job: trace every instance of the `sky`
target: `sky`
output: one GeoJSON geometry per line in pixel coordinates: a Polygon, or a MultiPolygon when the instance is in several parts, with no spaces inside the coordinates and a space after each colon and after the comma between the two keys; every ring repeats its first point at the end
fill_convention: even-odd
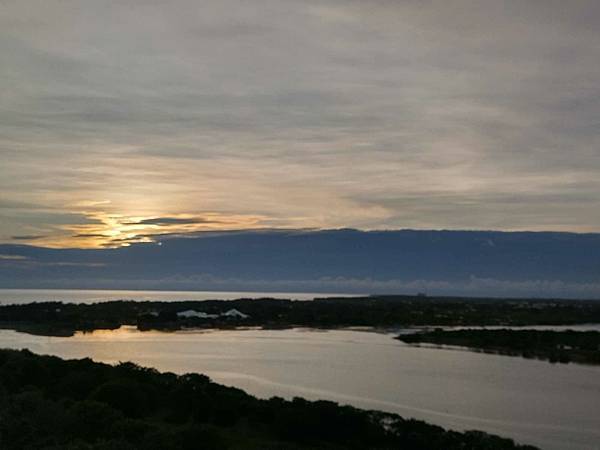
{"type": "Polygon", "coordinates": [[[449,229],[542,230],[600,233],[600,1],[517,0],[263,1],[138,1],[0,0],[0,242],[56,247],[112,247],[200,231],[266,228],[449,229]]]}
{"type": "Polygon", "coordinates": [[[138,244],[117,248],[89,249],[55,249],[18,245],[0,244],[0,289],[138,289],[268,292],[304,292],[376,294],[417,294],[508,297],[585,298],[600,299],[600,234],[478,231],[435,231],[419,230],[365,231],[345,230],[255,230],[220,232],[202,232],[195,236],[161,238],[158,242],[138,244]]]}

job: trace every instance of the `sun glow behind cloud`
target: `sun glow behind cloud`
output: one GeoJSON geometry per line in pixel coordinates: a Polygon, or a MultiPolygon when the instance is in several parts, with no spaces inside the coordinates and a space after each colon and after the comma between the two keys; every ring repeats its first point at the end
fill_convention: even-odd
{"type": "MultiPolygon", "coordinates": [[[[161,237],[183,235],[205,231],[213,231],[237,229],[251,229],[260,227],[261,217],[257,216],[231,215],[226,215],[215,213],[207,213],[200,215],[185,214],[130,216],[112,213],[96,209],[79,212],[87,219],[87,223],[79,224],[68,224],[60,226],[58,232],[52,233],[46,236],[29,239],[21,239],[23,242],[55,248],[75,247],[80,248],[100,248],[128,246],[135,243],[157,242],[161,237]]],[[[104,207],[111,202],[89,202],[86,206],[104,207]]]]}
{"type": "Polygon", "coordinates": [[[225,0],[154,2],[113,3],[40,0],[23,1],[3,1],[0,17],[0,80],[4,88],[0,95],[0,242],[54,246],[119,246],[156,239],[162,234],[236,228],[324,228],[395,229],[402,228],[600,231],[600,139],[598,129],[600,81],[600,3],[596,1],[503,2],[470,0],[418,2],[259,1],[250,3],[225,0]]]}

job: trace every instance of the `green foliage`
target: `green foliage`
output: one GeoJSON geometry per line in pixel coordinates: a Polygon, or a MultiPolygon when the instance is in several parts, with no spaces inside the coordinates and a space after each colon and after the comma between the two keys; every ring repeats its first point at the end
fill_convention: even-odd
{"type": "Polygon", "coordinates": [[[205,376],[196,374],[178,376],[171,373],[161,373],[129,363],[113,366],[95,363],[88,359],[67,361],[54,357],[35,355],[27,351],[0,350],[0,447],[4,450],[149,450],[286,449],[416,449],[532,449],[516,445],[511,441],[479,432],[457,433],[414,420],[405,420],[396,415],[373,411],[366,411],[325,401],[312,402],[297,398],[290,402],[282,399],[259,400],[238,389],[217,385],[205,376]]]}
{"type": "Polygon", "coordinates": [[[428,343],[442,345],[451,345],[467,347],[494,353],[547,360],[553,363],[566,363],[573,362],[591,364],[600,364],[600,332],[594,331],[577,331],[569,330],[561,331],[539,330],[490,329],[437,330],[431,332],[419,333],[398,336],[398,339],[410,344],[428,343]]]}
{"type": "Polygon", "coordinates": [[[396,296],[379,296],[356,298],[327,298],[304,301],[269,299],[241,299],[228,302],[214,301],[152,302],[115,301],[92,304],[66,304],[55,302],[0,306],[0,326],[34,334],[68,336],[77,331],[85,331],[97,329],[115,329],[122,325],[135,325],[141,330],[155,329],[176,330],[185,327],[208,327],[227,328],[243,325],[270,327],[310,326],[315,327],[424,325],[434,326],[529,325],[555,325],[600,322],[600,301],[557,300],[452,298],[396,296]],[[194,318],[178,318],[177,312],[191,309],[217,315],[225,309],[235,308],[250,316],[245,319],[230,317],[222,317],[210,319],[194,318]]]}

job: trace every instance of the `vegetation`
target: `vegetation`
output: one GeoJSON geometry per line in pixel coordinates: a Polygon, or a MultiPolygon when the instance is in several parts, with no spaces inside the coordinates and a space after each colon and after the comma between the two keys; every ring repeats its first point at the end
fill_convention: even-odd
{"type": "Polygon", "coordinates": [[[299,398],[289,401],[278,398],[259,400],[237,389],[215,384],[208,377],[197,374],[177,375],[140,367],[131,363],[122,363],[116,366],[96,363],[88,359],[66,361],[55,357],[35,355],[28,351],[0,350],[0,447],[4,450],[65,450],[266,449],[492,449],[533,449],[533,447],[516,445],[510,440],[475,431],[455,432],[414,420],[407,420],[393,414],[362,410],[325,401],[310,402],[299,398]]]}
{"type": "Polygon", "coordinates": [[[536,358],[553,362],[567,363],[572,362],[591,364],[600,364],[600,332],[594,331],[575,331],[571,330],[563,331],[522,330],[500,329],[472,329],[445,331],[438,328],[436,331],[397,336],[399,339],[407,343],[416,344],[424,343],[461,346],[493,353],[530,358],[536,358]]]}
{"type": "Polygon", "coordinates": [[[219,301],[153,302],[118,301],[92,304],[74,304],[50,302],[0,306],[0,327],[44,335],[71,335],[77,330],[113,329],[123,325],[136,325],[140,330],[153,329],[175,330],[185,327],[228,327],[241,326],[282,327],[301,326],[326,328],[352,326],[391,327],[404,326],[472,326],[495,325],[515,326],[522,325],[565,325],[594,322],[600,323],[600,301],[452,298],[416,296],[372,296],[357,298],[323,298],[310,301],[300,301],[267,299],[241,299],[227,302],[219,301]],[[215,315],[234,308],[250,316],[245,319],[221,316],[209,319],[177,317],[177,313],[188,309],[215,315]]]}

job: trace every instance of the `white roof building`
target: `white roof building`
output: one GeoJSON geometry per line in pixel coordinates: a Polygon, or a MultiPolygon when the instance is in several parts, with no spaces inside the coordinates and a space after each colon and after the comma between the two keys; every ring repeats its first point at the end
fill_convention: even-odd
{"type": "Polygon", "coordinates": [[[238,318],[245,319],[251,316],[248,315],[243,313],[236,309],[231,309],[224,313],[221,313],[221,316],[238,318]]]}
{"type": "Polygon", "coordinates": [[[185,310],[187,311],[182,311],[177,313],[178,318],[179,317],[186,318],[198,318],[209,319],[216,318],[219,316],[215,314],[206,314],[208,313],[192,310],[185,310]]]}
{"type": "Polygon", "coordinates": [[[192,310],[187,310],[176,313],[179,318],[191,318],[214,319],[220,317],[226,317],[233,318],[246,319],[250,317],[249,315],[243,313],[236,309],[231,309],[223,313],[217,314],[209,314],[204,312],[192,310]]]}

